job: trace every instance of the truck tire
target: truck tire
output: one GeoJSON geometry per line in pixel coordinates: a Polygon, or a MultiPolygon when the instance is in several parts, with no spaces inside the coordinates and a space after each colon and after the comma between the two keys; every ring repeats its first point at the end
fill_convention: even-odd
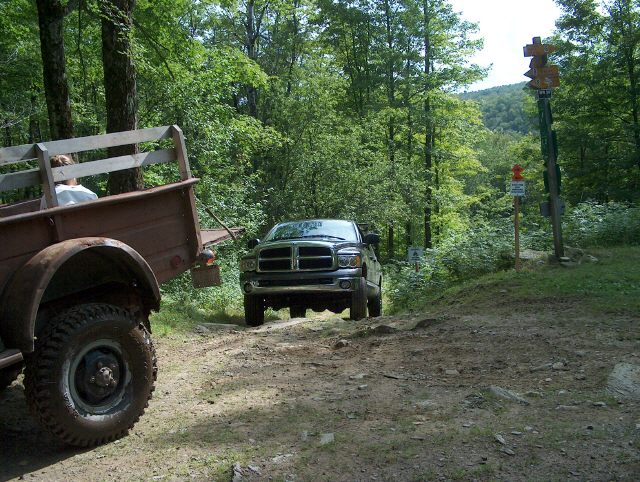
{"type": "Polygon", "coordinates": [[[382,288],[380,284],[378,292],[374,298],[368,300],[368,309],[370,317],[377,317],[381,316],[382,312],[382,288]]]}
{"type": "Polygon", "coordinates": [[[6,388],[10,386],[18,377],[22,370],[22,365],[18,363],[15,367],[11,366],[0,370],[0,391],[2,391],[6,388]]]}
{"type": "Polygon", "coordinates": [[[256,327],[262,325],[264,322],[264,301],[262,297],[250,295],[244,295],[244,301],[245,321],[248,326],[256,327]]]}
{"type": "Polygon", "coordinates": [[[93,446],[111,441],[126,435],[144,412],[153,391],[157,373],[156,357],[149,333],[129,312],[110,304],[84,304],[70,309],[54,319],[38,337],[34,353],[26,360],[25,391],[30,408],[43,427],[67,444],[82,447],[93,446]]]}
{"type": "Polygon", "coordinates": [[[290,317],[293,318],[304,318],[306,315],[306,308],[301,306],[291,306],[290,309],[290,317]]]}
{"type": "Polygon", "coordinates": [[[351,296],[350,319],[357,321],[367,316],[367,297],[366,278],[362,276],[359,281],[358,288],[353,292],[351,296]]]}

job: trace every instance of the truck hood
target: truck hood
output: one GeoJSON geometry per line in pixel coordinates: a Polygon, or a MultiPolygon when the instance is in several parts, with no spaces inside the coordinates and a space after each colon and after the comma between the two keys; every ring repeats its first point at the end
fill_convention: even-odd
{"type": "Polygon", "coordinates": [[[293,245],[302,246],[321,246],[328,247],[336,251],[338,251],[342,249],[351,247],[357,249],[362,249],[362,243],[353,241],[332,240],[314,239],[292,239],[288,240],[283,240],[263,242],[258,245],[250,254],[257,254],[258,251],[268,248],[288,247],[293,245]]]}

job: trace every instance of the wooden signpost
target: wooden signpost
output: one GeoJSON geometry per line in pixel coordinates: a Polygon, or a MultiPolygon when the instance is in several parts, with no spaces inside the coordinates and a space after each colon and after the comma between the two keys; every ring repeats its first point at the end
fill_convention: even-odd
{"type": "Polygon", "coordinates": [[[560,191],[560,170],[557,163],[558,154],[556,133],[552,128],[552,119],[550,102],[553,88],[559,87],[560,83],[558,67],[554,65],[547,65],[547,55],[557,50],[555,46],[542,43],[540,37],[534,37],[532,44],[526,45],[523,49],[525,57],[532,57],[529,65],[530,69],[524,75],[532,79],[528,84],[530,88],[535,89],[537,98],[541,139],[541,149],[546,169],[544,174],[546,190],[549,194],[549,212],[552,224],[555,254],[558,259],[564,256],[564,250],[562,238],[561,213],[563,203],[559,197],[560,191]]]}
{"type": "Polygon", "coordinates": [[[524,169],[519,164],[515,164],[511,169],[513,174],[510,189],[510,193],[514,198],[514,221],[515,243],[515,269],[519,272],[521,268],[520,261],[520,251],[519,228],[519,219],[520,197],[525,196],[525,182],[522,173],[524,169]]]}

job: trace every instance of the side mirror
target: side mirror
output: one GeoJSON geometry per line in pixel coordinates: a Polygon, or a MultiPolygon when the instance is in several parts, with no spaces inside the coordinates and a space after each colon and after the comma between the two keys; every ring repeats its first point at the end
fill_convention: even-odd
{"type": "Polygon", "coordinates": [[[260,243],[260,239],[252,239],[247,242],[248,249],[253,249],[260,243]]]}
{"type": "Polygon", "coordinates": [[[368,245],[376,245],[380,243],[380,235],[376,233],[368,233],[364,238],[363,242],[368,245]]]}

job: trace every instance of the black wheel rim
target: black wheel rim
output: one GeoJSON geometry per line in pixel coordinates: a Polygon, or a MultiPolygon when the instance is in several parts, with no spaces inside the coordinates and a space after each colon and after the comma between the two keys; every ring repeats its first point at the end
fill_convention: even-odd
{"type": "Polygon", "coordinates": [[[126,389],[131,377],[129,367],[120,344],[112,340],[107,339],[96,341],[84,346],[74,354],[64,368],[68,370],[64,379],[68,381],[68,390],[70,397],[77,409],[91,415],[101,415],[107,413],[119,405],[125,397],[126,389]]]}

